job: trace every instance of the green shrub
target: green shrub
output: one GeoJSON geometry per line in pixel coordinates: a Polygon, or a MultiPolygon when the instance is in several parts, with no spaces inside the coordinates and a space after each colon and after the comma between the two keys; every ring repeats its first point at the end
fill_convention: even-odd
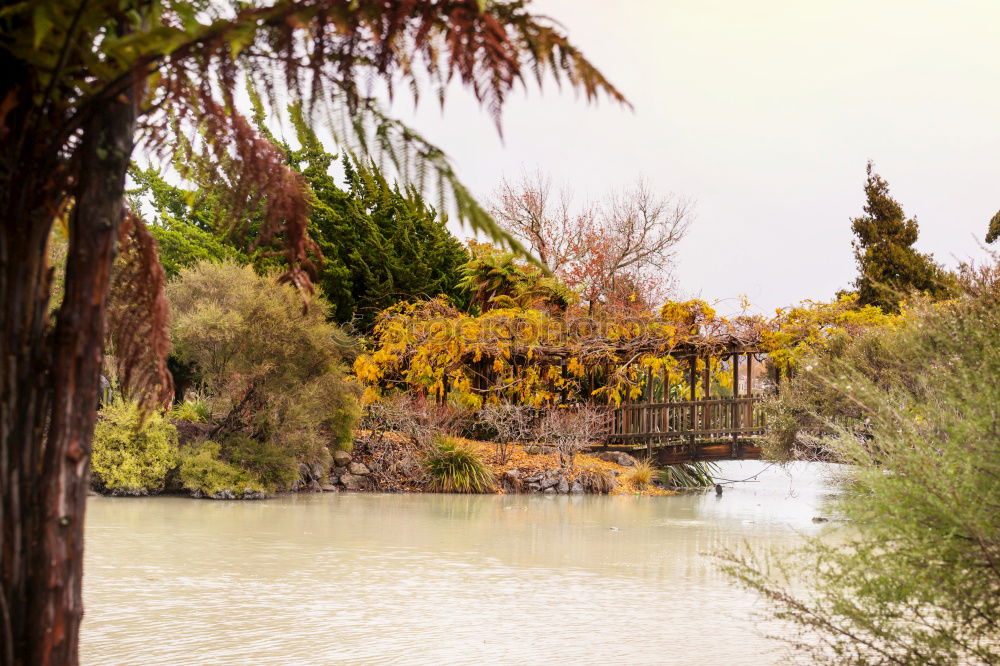
{"type": "Polygon", "coordinates": [[[215,497],[230,494],[235,498],[258,494],[267,490],[264,484],[252,473],[236,465],[225,462],[220,457],[220,445],[211,441],[206,441],[182,452],[179,470],[179,477],[182,486],[197,496],[215,497]]]}
{"type": "Polygon", "coordinates": [[[210,410],[206,402],[201,399],[196,401],[187,401],[174,407],[171,411],[170,415],[172,419],[177,420],[198,423],[208,423],[211,418],[210,410]]]}
{"type": "Polygon", "coordinates": [[[177,460],[177,431],[160,412],[150,412],[143,418],[137,403],[117,400],[100,410],[94,434],[91,463],[94,485],[100,489],[116,494],[145,494],[162,490],[168,472],[175,467],[177,460]]]}
{"type": "Polygon", "coordinates": [[[222,444],[221,449],[222,456],[231,464],[249,472],[253,477],[260,480],[269,491],[287,488],[299,478],[298,467],[295,457],[270,441],[262,442],[244,435],[229,436],[222,444]]]}
{"type": "Polygon", "coordinates": [[[423,466],[430,478],[429,487],[433,491],[465,493],[489,493],[495,488],[495,478],[492,471],[478,455],[452,438],[440,437],[435,440],[435,449],[425,458],[423,466]]]}
{"type": "Polygon", "coordinates": [[[718,465],[708,462],[692,462],[666,466],[660,473],[660,479],[664,486],[675,489],[692,489],[708,487],[715,484],[713,476],[719,473],[718,465]]]}

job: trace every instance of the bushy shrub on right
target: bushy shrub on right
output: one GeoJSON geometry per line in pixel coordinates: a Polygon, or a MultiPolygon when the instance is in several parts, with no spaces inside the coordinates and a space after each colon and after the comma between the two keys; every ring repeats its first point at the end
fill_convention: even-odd
{"type": "Polygon", "coordinates": [[[181,454],[178,475],[182,487],[197,496],[214,497],[231,495],[236,498],[259,494],[266,491],[265,484],[251,472],[237,465],[228,463],[221,459],[221,449],[219,444],[211,441],[206,441],[198,445],[190,447],[181,454]]]}

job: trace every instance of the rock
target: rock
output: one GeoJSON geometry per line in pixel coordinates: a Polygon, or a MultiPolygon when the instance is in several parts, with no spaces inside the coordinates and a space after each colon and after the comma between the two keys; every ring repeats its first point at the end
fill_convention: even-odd
{"type": "Polygon", "coordinates": [[[570,494],[584,494],[584,488],[582,484],[578,481],[574,481],[570,488],[570,494]]]}
{"type": "Polygon", "coordinates": [[[569,490],[569,484],[566,478],[561,478],[558,483],[557,489],[560,494],[568,494],[569,490]]]}
{"type": "Polygon", "coordinates": [[[542,480],[546,476],[542,473],[536,473],[525,478],[525,482],[530,483],[536,483],[542,480]]]}
{"type": "Polygon", "coordinates": [[[340,483],[344,486],[346,490],[352,491],[361,490],[361,477],[359,477],[349,473],[345,473],[340,476],[340,483]]]}
{"type": "Polygon", "coordinates": [[[532,483],[528,484],[527,489],[530,492],[538,492],[540,491],[540,487],[538,483],[532,483]]]}
{"type": "Polygon", "coordinates": [[[299,463],[298,468],[299,474],[301,478],[307,481],[312,479],[312,471],[309,466],[305,463],[299,463]]]}
{"type": "Polygon", "coordinates": [[[351,474],[356,475],[362,476],[366,476],[370,473],[368,468],[362,463],[358,462],[352,462],[349,466],[349,470],[351,474]]]}
{"type": "Polygon", "coordinates": [[[554,487],[551,487],[544,489],[543,493],[546,494],[555,494],[556,492],[555,488],[554,487]]]}
{"type": "Polygon", "coordinates": [[[326,483],[321,486],[321,490],[324,492],[338,492],[338,488],[332,484],[326,483]]]}
{"type": "Polygon", "coordinates": [[[352,459],[351,454],[345,451],[339,450],[333,453],[333,459],[336,466],[341,467],[347,467],[351,463],[352,459]]]}
{"type": "Polygon", "coordinates": [[[313,479],[322,479],[326,474],[326,466],[321,463],[313,463],[310,467],[311,474],[313,479]]]}
{"type": "Polygon", "coordinates": [[[371,473],[378,474],[383,471],[383,466],[380,462],[376,461],[371,461],[366,464],[371,473]]]}
{"type": "Polygon", "coordinates": [[[591,454],[603,461],[615,463],[619,465],[628,467],[636,465],[636,460],[630,455],[626,453],[618,451],[603,451],[591,454]]]}
{"type": "Polygon", "coordinates": [[[531,445],[525,448],[525,452],[530,455],[534,455],[543,454],[545,455],[554,453],[558,450],[553,446],[543,445],[531,445]]]}
{"type": "Polygon", "coordinates": [[[558,479],[552,478],[544,478],[539,484],[540,488],[544,491],[554,487],[559,483],[558,479]]]}
{"type": "Polygon", "coordinates": [[[312,480],[308,487],[310,491],[317,492],[322,492],[322,485],[316,480],[312,480]]]}

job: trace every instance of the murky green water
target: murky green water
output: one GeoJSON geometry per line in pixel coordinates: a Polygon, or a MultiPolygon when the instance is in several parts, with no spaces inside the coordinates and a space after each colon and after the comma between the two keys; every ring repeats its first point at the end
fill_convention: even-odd
{"type": "MultiPolygon", "coordinates": [[[[754,622],[755,600],[735,589],[715,570],[705,551],[746,540],[758,544],[788,543],[818,529],[812,522],[829,490],[822,465],[800,466],[787,473],[771,467],[757,483],[738,484],[718,499],[714,493],[666,497],[469,496],[333,494],[295,496],[256,502],[219,502],[174,498],[92,498],[88,508],[82,660],[86,664],[518,663],[536,661],[591,663],[764,664],[788,661],[754,622]]],[[[727,463],[723,469],[728,478],[743,478],[762,469],[762,463],[727,463]]]]}

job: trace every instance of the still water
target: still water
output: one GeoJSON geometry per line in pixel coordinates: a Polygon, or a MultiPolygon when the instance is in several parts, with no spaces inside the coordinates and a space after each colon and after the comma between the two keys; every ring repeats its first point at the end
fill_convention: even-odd
{"type": "MultiPolygon", "coordinates": [[[[712,493],[663,497],[476,496],[337,494],[291,496],[262,501],[226,502],[173,498],[91,498],[88,509],[81,658],[84,664],[522,663],[530,661],[675,664],[769,664],[789,661],[780,646],[766,639],[755,615],[759,602],[735,588],[716,571],[707,553],[716,547],[739,544],[786,545],[819,529],[812,521],[833,489],[826,466],[802,463],[787,470],[767,468],[756,481],[729,486],[721,498],[712,493]]],[[[741,480],[766,468],[762,462],[735,462],[722,464],[724,477],[741,480]]]]}

